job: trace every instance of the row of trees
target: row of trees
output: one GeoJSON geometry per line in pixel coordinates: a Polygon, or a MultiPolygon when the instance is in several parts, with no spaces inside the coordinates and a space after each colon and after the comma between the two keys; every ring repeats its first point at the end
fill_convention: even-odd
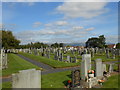
{"type": "Polygon", "coordinates": [[[44,47],[42,48],[48,47],[48,45],[43,43],[38,42],[32,43],[32,42],[25,45],[19,45],[18,49],[19,48],[39,48],[44,47]]]}
{"type": "MultiPolygon", "coordinates": [[[[20,44],[20,40],[16,39],[16,37],[12,35],[14,34],[10,31],[1,30],[0,33],[0,35],[3,37],[0,37],[0,39],[2,46],[3,47],[7,49],[10,48],[8,49],[15,48],[38,48],[45,47],[43,48],[48,47],[50,47],[48,46],[50,45],[39,42],[32,43],[32,42],[25,45],[18,45],[20,44]]],[[[58,44],[60,43],[55,43],[51,45],[51,47],[63,47],[63,43],[58,44]]]]}
{"type": "MultiPolygon", "coordinates": [[[[5,49],[11,48],[9,49],[14,48],[38,48],[45,47],[49,47],[50,45],[42,43],[38,42],[32,43],[32,42],[25,45],[18,45],[20,44],[20,40],[16,39],[15,36],[14,37],[11,31],[8,31],[2,30],[1,29],[0,34],[2,37],[0,37],[0,43],[2,43],[2,47],[7,48],[5,49]]],[[[100,48],[107,47],[106,42],[105,44],[105,39],[104,35],[100,35],[99,37],[93,37],[88,39],[86,43],[86,47],[94,47],[92,48],[99,47],[100,48]]],[[[51,47],[56,47],[54,48],[58,47],[62,47],[65,45],[62,43],[53,43],[55,44],[51,44],[51,47]]],[[[120,48],[120,44],[119,42],[116,46],[116,48],[120,48]]]]}

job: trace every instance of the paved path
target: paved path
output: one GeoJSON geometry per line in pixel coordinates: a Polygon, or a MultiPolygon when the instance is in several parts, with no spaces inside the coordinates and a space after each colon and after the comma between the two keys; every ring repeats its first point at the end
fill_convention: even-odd
{"type": "Polygon", "coordinates": [[[46,64],[33,60],[26,57],[22,55],[18,54],[17,53],[18,56],[27,61],[37,66],[47,70],[52,69],[54,69],[52,67],[46,64]]]}

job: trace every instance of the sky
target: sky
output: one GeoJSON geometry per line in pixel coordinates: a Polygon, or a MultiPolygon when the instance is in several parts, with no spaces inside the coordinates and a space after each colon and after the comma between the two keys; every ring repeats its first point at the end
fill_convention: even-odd
{"type": "Polygon", "coordinates": [[[21,40],[21,44],[26,44],[32,42],[55,43],[55,42],[62,43],[84,43],[91,37],[97,37],[101,35],[104,35],[107,43],[117,43],[118,41],[118,3],[116,2],[2,2],[2,22],[1,26],[5,27],[7,30],[11,30],[16,38],[20,40],[21,40]]]}

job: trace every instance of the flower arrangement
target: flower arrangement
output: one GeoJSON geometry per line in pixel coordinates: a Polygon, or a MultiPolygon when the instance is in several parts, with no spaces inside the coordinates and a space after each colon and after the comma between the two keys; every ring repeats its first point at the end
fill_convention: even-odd
{"type": "Polygon", "coordinates": [[[94,70],[88,70],[88,74],[94,74],[94,70]]]}
{"type": "Polygon", "coordinates": [[[98,80],[98,82],[101,86],[103,84],[104,80],[98,80]]]}

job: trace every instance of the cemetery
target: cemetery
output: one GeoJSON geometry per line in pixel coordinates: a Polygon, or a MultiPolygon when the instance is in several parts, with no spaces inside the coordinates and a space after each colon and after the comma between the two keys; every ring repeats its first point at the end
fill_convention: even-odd
{"type": "Polygon", "coordinates": [[[42,90],[46,89],[56,90],[61,89],[67,90],[105,89],[109,89],[116,90],[120,89],[119,81],[120,73],[120,44],[118,30],[118,9],[120,3],[114,2],[110,2],[106,0],[100,1],[102,0],[96,0],[98,1],[93,0],[82,2],[85,0],[81,0],[74,3],[74,0],[65,0],[56,2],[52,2],[52,0],[43,0],[40,3],[39,0],[22,0],[13,0],[13,2],[6,0],[0,4],[2,8],[2,22],[0,25],[0,89],[13,89],[11,90],[18,89],[27,89],[34,90],[32,89],[42,90]]]}
{"type": "Polygon", "coordinates": [[[36,88],[34,87],[43,88],[90,88],[100,88],[105,87],[104,84],[105,83],[112,77],[118,77],[119,67],[119,63],[118,59],[120,54],[119,53],[119,49],[114,49],[102,48],[104,49],[94,48],[70,48],[64,47],[66,48],[55,48],[57,49],[51,48],[29,49],[8,49],[6,53],[5,52],[5,48],[1,49],[1,60],[2,64],[1,65],[2,73],[2,77],[7,77],[11,78],[11,81],[7,82],[3,82],[3,84],[2,84],[4,88],[36,88]],[[77,69],[65,71],[57,72],[52,73],[44,75],[45,74],[41,75],[40,72],[46,72],[51,70],[51,72],[52,72],[52,68],[54,70],[67,68],[71,68],[73,67],[77,67],[77,69]],[[32,76],[36,77],[35,79],[35,82],[38,82],[38,85],[34,86],[27,84],[32,77],[31,77],[32,72],[39,72],[38,75],[38,77],[36,73],[36,76],[32,75],[32,76]],[[25,60],[23,57],[29,58],[30,59],[36,62],[45,64],[50,66],[50,68],[47,68],[36,66],[36,64],[25,60]],[[29,80],[24,83],[23,85],[20,83],[25,82],[24,79],[26,76],[27,78],[30,76],[29,80]],[[18,77],[22,79],[20,81],[16,81],[18,77]],[[56,73],[62,73],[64,74],[60,76],[59,74],[56,73]],[[55,85],[54,82],[51,82],[52,80],[57,82],[56,83],[55,85]],[[22,75],[25,75],[23,76],[19,76],[18,72],[20,75],[24,74],[22,75]],[[52,76],[57,75],[56,78],[52,76]],[[38,79],[36,79],[37,78],[39,78],[40,81],[37,81],[38,79]],[[31,73],[30,75],[29,73],[30,71],[31,73]],[[27,73],[28,74],[25,74],[23,73],[27,73]],[[22,80],[23,77],[23,82],[22,80]],[[114,50],[114,54],[113,52],[114,50]]]}

